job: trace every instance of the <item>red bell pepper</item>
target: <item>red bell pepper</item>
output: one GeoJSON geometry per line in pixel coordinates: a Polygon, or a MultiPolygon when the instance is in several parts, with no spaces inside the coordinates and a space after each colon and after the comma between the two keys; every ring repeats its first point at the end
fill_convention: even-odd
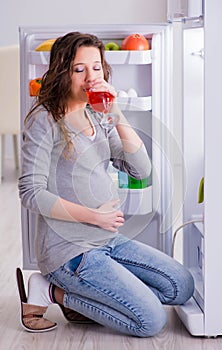
{"type": "Polygon", "coordinates": [[[40,87],[41,89],[42,78],[38,78],[31,80],[29,84],[29,88],[30,96],[37,96],[39,93],[40,87]]]}

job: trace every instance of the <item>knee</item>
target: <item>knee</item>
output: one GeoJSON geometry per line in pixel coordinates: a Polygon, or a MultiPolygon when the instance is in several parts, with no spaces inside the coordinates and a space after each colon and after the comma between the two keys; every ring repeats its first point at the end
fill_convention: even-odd
{"type": "Polygon", "coordinates": [[[166,312],[163,306],[161,304],[160,306],[152,310],[149,309],[147,313],[144,313],[143,318],[144,319],[140,322],[140,326],[138,327],[135,335],[139,337],[149,337],[153,336],[157,334],[162,330],[166,323],[167,319],[166,312]]]}
{"type": "Polygon", "coordinates": [[[177,284],[177,295],[173,303],[174,304],[183,304],[192,297],[194,290],[194,280],[192,275],[187,268],[183,267],[182,266],[182,270],[178,279],[177,284]]]}

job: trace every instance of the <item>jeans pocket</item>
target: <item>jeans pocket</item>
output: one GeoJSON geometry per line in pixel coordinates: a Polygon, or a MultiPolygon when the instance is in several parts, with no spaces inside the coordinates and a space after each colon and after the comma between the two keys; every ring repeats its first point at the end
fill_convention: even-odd
{"type": "Polygon", "coordinates": [[[73,258],[63,265],[64,269],[71,272],[75,273],[78,268],[81,264],[81,262],[83,258],[84,254],[81,254],[73,258]]]}

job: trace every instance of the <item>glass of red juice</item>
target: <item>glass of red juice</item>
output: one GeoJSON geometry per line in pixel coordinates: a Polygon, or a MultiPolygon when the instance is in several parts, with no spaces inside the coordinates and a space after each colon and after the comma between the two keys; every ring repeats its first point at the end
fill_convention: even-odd
{"type": "Polygon", "coordinates": [[[89,89],[86,92],[88,99],[88,101],[92,108],[97,112],[98,112],[102,113],[102,117],[101,124],[104,127],[108,129],[116,125],[119,119],[119,118],[116,114],[112,113],[109,112],[111,108],[114,98],[114,96],[110,93],[106,91],[94,91],[89,89]]]}

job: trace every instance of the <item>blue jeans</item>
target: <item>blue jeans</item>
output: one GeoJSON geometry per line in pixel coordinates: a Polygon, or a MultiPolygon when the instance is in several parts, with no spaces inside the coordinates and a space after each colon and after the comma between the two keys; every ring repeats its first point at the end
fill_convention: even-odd
{"type": "Polygon", "coordinates": [[[89,251],[83,254],[78,265],[74,267],[76,259],[71,260],[55,271],[46,276],[50,282],[65,290],[64,299],[64,306],[74,310],[103,325],[125,334],[143,337],[151,336],[159,332],[166,323],[166,313],[162,304],[176,305],[185,303],[192,295],[194,288],[193,278],[187,269],[170,257],[163,253],[142,243],[129,239],[119,234],[106,245],[89,251]]]}

